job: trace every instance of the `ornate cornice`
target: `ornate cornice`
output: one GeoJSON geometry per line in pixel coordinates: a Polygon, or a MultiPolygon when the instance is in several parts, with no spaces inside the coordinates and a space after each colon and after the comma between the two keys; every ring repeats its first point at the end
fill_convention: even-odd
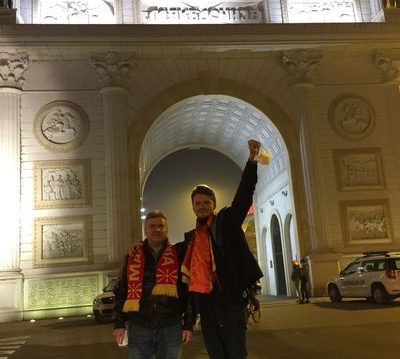
{"type": "Polygon", "coordinates": [[[0,52],[0,87],[9,87],[13,88],[22,89],[25,79],[23,76],[23,74],[26,70],[28,66],[29,60],[27,53],[16,53],[0,52]]]}
{"type": "Polygon", "coordinates": [[[376,51],[374,63],[378,68],[380,70],[383,82],[388,82],[398,80],[399,76],[400,62],[400,49],[398,48],[396,49],[392,49],[378,50],[376,51]]]}
{"type": "Polygon", "coordinates": [[[316,66],[319,65],[322,55],[321,51],[317,50],[289,50],[282,52],[282,65],[289,75],[290,79],[293,84],[308,83],[313,83],[313,79],[316,66]]]}
{"type": "Polygon", "coordinates": [[[112,52],[107,52],[109,53],[91,54],[90,61],[96,72],[98,76],[98,81],[102,87],[123,86],[127,79],[130,71],[133,65],[133,54],[123,54],[112,52]]]}

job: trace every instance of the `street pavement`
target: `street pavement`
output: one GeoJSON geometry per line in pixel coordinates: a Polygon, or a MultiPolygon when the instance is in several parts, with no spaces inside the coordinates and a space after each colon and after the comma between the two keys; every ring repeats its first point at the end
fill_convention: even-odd
{"type": "MultiPolygon", "coordinates": [[[[364,300],[346,300],[341,303],[329,303],[326,298],[314,298],[311,304],[298,305],[293,299],[283,299],[271,297],[262,297],[262,317],[258,323],[248,323],[248,359],[309,359],[313,358],[330,359],[371,359],[382,358],[393,359],[399,357],[398,333],[400,333],[400,301],[398,300],[382,307],[364,300]]],[[[0,359],[68,359],[127,359],[127,350],[115,345],[111,335],[112,323],[96,325],[92,317],[75,317],[62,320],[54,319],[38,321],[34,323],[24,322],[4,323],[0,324],[0,359]]],[[[208,359],[203,343],[200,331],[196,329],[192,342],[185,346],[183,352],[183,359],[208,359]]]]}

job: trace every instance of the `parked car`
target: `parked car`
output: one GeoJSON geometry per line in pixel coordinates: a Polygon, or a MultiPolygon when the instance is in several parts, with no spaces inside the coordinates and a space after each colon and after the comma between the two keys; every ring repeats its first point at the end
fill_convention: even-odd
{"type": "Polygon", "coordinates": [[[384,304],[400,296],[400,253],[378,252],[369,252],[353,261],[339,273],[340,275],[329,280],[326,286],[327,292],[329,297],[332,302],[340,302],[343,297],[360,297],[372,300],[379,304],[384,304]]]}
{"type": "Polygon", "coordinates": [[[103,289],[103,293],[99,294],[93,301],[93,312],[95,319],[95,323],[102,323],[105,318],[112,318],[114,311],[113,311],[115,299],[114,290],[116,283],[116,279],[112,279],[103,289]]]}

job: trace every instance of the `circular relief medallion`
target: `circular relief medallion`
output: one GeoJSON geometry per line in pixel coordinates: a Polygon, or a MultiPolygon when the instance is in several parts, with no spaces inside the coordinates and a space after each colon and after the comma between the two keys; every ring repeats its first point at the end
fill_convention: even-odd
{"type": "Polygon", "coordinates": [[[55,101],[44,106],[37,114],[34,123],[34,132],[41,143],[46,147],[55,151],[67,151],[79,147],[83,142],[87,136],[89,128],[89,121],[87,116],[83,109],[74,103],[66,101],[55,101]]]}
{"type": "Polygon", "coordinates": [[[347,138],[356,139],[363,138],[370,134],[373,129],[375,121],[375,114],[371,105],[363,98],[357,95],[350,94],[337,97],[332,103],[329,110],[329,118],[331,125],[338,134],[347,138]]]}

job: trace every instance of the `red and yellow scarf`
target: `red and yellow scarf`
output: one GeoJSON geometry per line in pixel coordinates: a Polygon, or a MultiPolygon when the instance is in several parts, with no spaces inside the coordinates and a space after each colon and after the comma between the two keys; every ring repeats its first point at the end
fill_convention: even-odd
{"type": "MultiPolygon", "coordinates": [[[[151,295],[161,295],[173,297],[178,297],[177,289],[178,271],[179,266],[177,253],[175,247],[168,241],[167,246],[161,254],[158,260],[156,270],[156,282],[151,295]]],[[[139,305],[142,295],[143,281],[145,262],[144,244],[133,254],[135,255],[129,257],[127,267],[128,292],[126,300],[123,307],[123,312],[135,311],[139,311],[139,305]]]]}
{"type": "Polygon", "coordinates": [[[197,223],[194,238],[189,242],[181,268],[182,274],[182,281],[188,284],[189,291],[208,294],[212,290],[214,281],[216,280],[216,267],[209,232],[214,216],[210,216],[204,224],[197,223]]]}

